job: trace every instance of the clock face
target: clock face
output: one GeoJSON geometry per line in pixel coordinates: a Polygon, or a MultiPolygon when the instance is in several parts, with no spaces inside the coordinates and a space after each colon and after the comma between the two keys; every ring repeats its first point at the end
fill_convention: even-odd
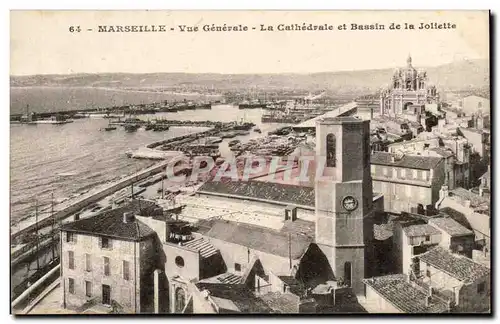
{"type": "Polygon", "coordinates": [[[355,198],[351,196],[346,196],[342,201],[343,208],[347,210],[347,211],[351,211],[355,210],[358,206],[358,202],[355,198]]]}

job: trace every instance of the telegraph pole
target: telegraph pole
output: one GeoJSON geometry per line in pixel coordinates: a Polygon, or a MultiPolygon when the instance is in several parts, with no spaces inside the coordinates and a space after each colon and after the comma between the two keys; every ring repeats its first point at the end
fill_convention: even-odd
{"type": "Polygon", "coordinates": [[[35,202],[35,219],[36,237],[36,255],[37,271],[38,271],[40,267],[39,260],[39,254],[38,256],[39,248],[39,238],[38,219],[38,203],[36,199],[35,202]]]}
{"type": "Polygon", "coordinates": [[[56,221],[54,215],[54,194],[52,191],[51,196],[51,210],[52,226],[51,235],[53,239],[52,246],[52,250],[51,248],[52,254],[52,261],[54,261],[55,257],[55,242],[56,244],[55,236],[56,238],[55,227],[56,221]]]}

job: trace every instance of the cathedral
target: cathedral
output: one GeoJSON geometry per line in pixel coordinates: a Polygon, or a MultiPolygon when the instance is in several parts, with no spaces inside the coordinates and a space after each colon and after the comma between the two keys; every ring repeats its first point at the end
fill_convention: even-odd
{"type": "Polygon", "coordinates": [[[388,87],[381,92],[380,99],[380,115],[395,117],[405,114],[415,114],[416,112],[409,110],[414,109],[418,106],[422,107],[422,105],[436,103],[440,100],[435,86],[429,85],[426,71],[421,70],[417,71],[412,65],[412,60],[410,55],[407,59],[407,63],[406,67],[396,69],[392,77],[391,82],[388,87]]]}

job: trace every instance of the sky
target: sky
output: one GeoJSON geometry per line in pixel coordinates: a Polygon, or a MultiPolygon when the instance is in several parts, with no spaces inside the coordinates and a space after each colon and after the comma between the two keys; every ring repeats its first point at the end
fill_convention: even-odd
{"type": "Polygon", "coordinates": [[[174,72],[239,74],[244,73],[304,73],[391,68],[405,65],[410,52],[415,66],[435,66],[465,59],[489,59],[489,19],[487,11],[137,11],[12,11],[10,19],[11,47],[10,75],[91,73],[123,72],[134,73],[174,72]],[[167,33],[97,33],[98,25],[167,25],[167,33]],[[334,31],[260,31],[260,24],[267,26],[288,25],[294,23],[328,24],[334,26],[334,31]],[[251,29],[247,32],[179,32],[179,25],[195,26],[224,25],[246,25],[251,29]],[[404,27],[404,23],[414,24],[417,29],[421,23],[449,23],[457,25],[455,29],[430,30],[388,30],[391,21],[404,27]],[[338,30],[339,25],[346,24],[348,29],[353,24],[385,24],[386,30],[338,30]],[[80,26],[81,32],[69,32],[70,26],[80,26]],[[177,30],[170,31],[171,26],[177,30]]]}

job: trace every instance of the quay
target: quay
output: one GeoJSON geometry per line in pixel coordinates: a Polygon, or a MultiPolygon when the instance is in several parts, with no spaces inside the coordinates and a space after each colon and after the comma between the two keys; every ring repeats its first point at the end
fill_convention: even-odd
{"type": "Polygon", "coordinates": [[[169,159],[158,163],[148,168],[142,170],[99,188],[93,191],[92,190],[72,200],[67,201],[57,205],[53,215],[38,218],[38,223],[36,223],[34,219],[30,218],[20,222],[11,228],[11,243],[13,244],[21,238],[22,236],[41,228],[53,225],[53,223],[64,219],[79,211],[90,204],[100,200],[119,190],[129,186],[139,181],[161,172],[165,169],[169,161],[169,159]]]}

